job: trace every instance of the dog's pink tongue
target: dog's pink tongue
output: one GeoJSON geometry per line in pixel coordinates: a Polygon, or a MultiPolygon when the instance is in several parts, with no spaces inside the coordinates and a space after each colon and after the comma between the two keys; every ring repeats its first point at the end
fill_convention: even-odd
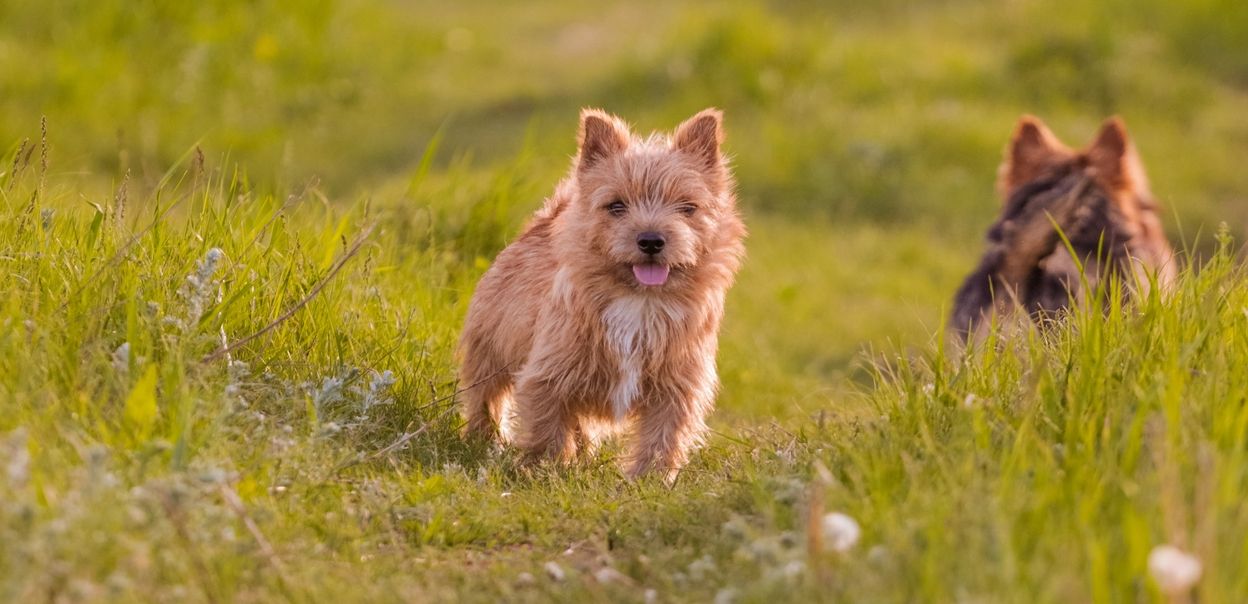
{"type": "Polygon", "coordinates": [[[635,276],[640,283],[647,286],[654,286],[663,285],[666,281],[669,275],[669,267],[665,265],[654,263],[649,264],[641,264],[633,266],[633,271],[635,276]]]}

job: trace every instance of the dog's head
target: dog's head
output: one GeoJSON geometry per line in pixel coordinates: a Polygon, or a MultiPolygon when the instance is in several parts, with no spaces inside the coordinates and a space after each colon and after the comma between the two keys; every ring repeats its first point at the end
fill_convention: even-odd
{"type": "Polygon", "coordinates": [[[575,163],[575,198],[565,210],[564,254],[582,254],[581,262],[588,263],[620,285],[656,292],[678,289],[696,281],[700,270],[726,255],[735,256],[743,231],[736,213],[731,176],[720,148],[722,140],[721,112],[708,108],[686,121],[670,136],[635,137],[620,119],[595,109],[582,111],[578,151],[575,163]]]}
{"type": "Polygon", "coordinates": [[[998,174],[997,189],[1003,201],[1009,200],[1022,188],[1044,181],[1056,182],[1069,177],[1085,177],[1131,223],[1139,222],[1141,213],[1153,212],[1155,205],[1141,161],[1121,119],[1113,116],[1105,121],[1092,143],[1080,150],[1069,149],[1035,116],[1025,116],[1019,121],[998,174]]]}

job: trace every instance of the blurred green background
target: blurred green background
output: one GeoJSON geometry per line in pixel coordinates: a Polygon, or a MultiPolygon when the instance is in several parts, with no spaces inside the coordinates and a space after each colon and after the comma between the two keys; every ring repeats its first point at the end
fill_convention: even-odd
{"type": "Polygon", "coordinates": [[[1115,2],[724,2],[539,3],[306,1],[206,2],[11,0],[0,7],[0,141],[20,141],[47,115],[57,142],[59,167],[110,176],[128,168],[140,175],[158,174],[197,141],[210,154],[227,153],[255,178],[297,182],[314,174],[338,193],[377,188],[381,181],[410,172],[434,133],[444,133],[440,164],[463,160],[479,167],[510,160],[525,146],[536,151],[532,174],[544,186],[570,155],[577,108],[593,104],[618,113],[645,129],[662,129],[708,104],[727,110],[731,150],[738,160],[743,196],[753,209],[790,215],[814,212],[839,220],[930,223],[974,232],[992,208],[989,185],[1000,150],[1018,114],[1038,113],[1072,144],[1084,143],[1102,117],[1121,113],[1137,137],[1162,197],[1193,225],[1227,218],[1240,228],[1245,210],[1232,203],[1245,190],[1242,163],[1248,131],[1243,94],[1248,84],[1248,6],[1225,0],[1115,2]]]}
{"type": "Polygon", "coordinates": [[[992,187],[1000,153],[1019,114],[1040,114],[1069,145],[1083,145],[1108,114],[1124,116],[1145,160],[1172,237],[1183,246],[1202,241],[1221,220],[1242,235],[1248,216],[1248,3],[1230,0],[1063,2],[794,2],[444,3],[337,0],[226,2],[8,0],[0,9],[0,141],[38,140],[40,116],[47,116],[56,181],[113,187],[129,172],[133,189],[150,188],[197,144],[219,169],[237,164],[254,186],[299,191],[310,183],[330,202],[367,197],[398,211],[393,230],[432,212],[479,268],[516,232],[568,165],[580,106],[599,106],[623,116],[643,131],[667,129],[706,105],[723,107],[743,205],[752,228],[751,257],[732,302],[723,359],[728,408],[768,413],[821,405],[827,392],[843,392],[863,348],[925,345],[937,331],[952,292],[981,249],[982,232],[997,210],[992,187]]]}

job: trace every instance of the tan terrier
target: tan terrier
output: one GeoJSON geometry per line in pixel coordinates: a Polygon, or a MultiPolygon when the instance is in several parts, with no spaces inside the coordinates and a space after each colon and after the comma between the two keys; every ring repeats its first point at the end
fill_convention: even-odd
{"type": "Polygon", "coordinates": [[[579,449],[590,453],[605,436],[625,427],[632,435],[625,468],[630,477],[659,470],[670,483],[703,438],[718,389],[715,356],[725,297],[743,257],[745,229],[736,209],[733,179],[722,152],[721,111],[707,108],[679,126],[673,136],[635,137],[619,118],[588,108],[581,113],[578,155],[570,172],[515,242],[502,251],[480,282],[472,299],[460,343],[462,404],[468,434],[495,439],[505,434],[533,458],[575,459],[579,449]]]}
{"type": "Polygon", "coordinates": [[[957,293],[950,327],[961,337],[982,336],[990,316],[1019,308],[1036,320],[1049,320],[1064,311],[1073,299],[1080,302],[1093,292],[1084,291],[1084,284],[1095,290],[1101,278],[1111,274],[1123,278],[1129,289],[1141,293],[1153,284],[1164,290],[1174,281],[1177,264],[1162,227],[1157,203],[1150,192],[1143,166],[1120,118],[1107,119],[1092,143],[1079,151],[1065,147],[1037,117],[1024,116],[1019,122],[998,174],[998,189],[1003,201],[1001,216],[988,232],[989,247],[977,269],[968,277],[957,293]]]}

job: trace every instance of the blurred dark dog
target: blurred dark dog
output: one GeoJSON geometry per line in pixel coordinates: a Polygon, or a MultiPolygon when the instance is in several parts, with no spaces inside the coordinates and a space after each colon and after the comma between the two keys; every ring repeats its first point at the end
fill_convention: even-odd
{"type": "Polygon", "coordinates": [[[1001,316],[1020,309],[1039,322],[1050,318],[1090,293],[1108,275],[1118,275],[1134,292],[1146,292],[1150,286],[1168,287],[1176,275],[1174,254],[1164,235],[1143,167],[1120,118],[1106,120],[1092,144],[1078,151],[1065,147],[1039,119],[1025,115],[1019,122],[998,175],[998,191],[1004,202],[1001,215],[987,233],[989,247],[976,270],[966,279],[956,296],[950,327],[960,338],[982,334],[994,313],[1001,316]]]}

